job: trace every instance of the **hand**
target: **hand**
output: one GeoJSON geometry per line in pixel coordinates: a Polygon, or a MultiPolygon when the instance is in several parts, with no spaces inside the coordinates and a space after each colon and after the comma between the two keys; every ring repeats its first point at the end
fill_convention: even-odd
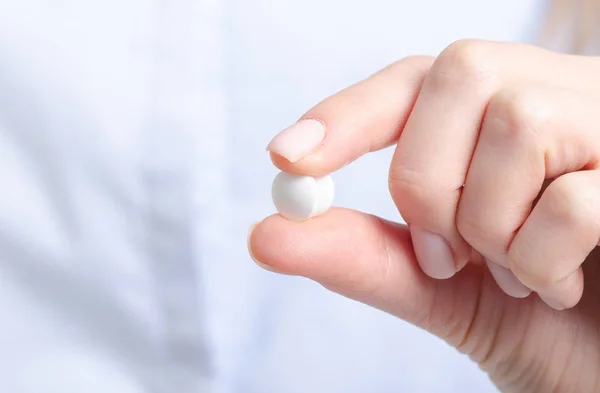
{"type": "Polygon", "coordinates": [[[422,57],[407,58],[329,98],[309,111],[296,126],[283,132],[269,145],[274,164],[284,171],[315,176],[330,173],[369,152],[397,143],[389,174],[391,196],[408,227],[348,209],[331,209],[326,214],[302,223],[292,223],[275,214],[254,227],[248,241],[253,258],[273,271],[308,277],[334,291],[400,317],[439,336],[477,362],[504,392],[600,392],[600,279],[599,254],[595,251],[600,233],[600,59],[559,54],[520,44],[462,41],[450,46],[436,58],[422,57]]]}

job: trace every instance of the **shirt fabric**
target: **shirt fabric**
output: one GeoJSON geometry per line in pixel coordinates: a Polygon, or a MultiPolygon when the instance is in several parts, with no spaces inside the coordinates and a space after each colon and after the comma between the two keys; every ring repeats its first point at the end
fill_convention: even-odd
{"type": "MultiPolygon", "coordinates": [[[[276,172],[264,149],[270,138],[320,100],[409,54],[435,54],[456,39],[528,40],[541,10],[537,1],[509,0],[494,2],[471,0],[371,1],[314,0],[292,1],[254,0],[102,0],[0,0],[0,316],[0,391],[14,393],[303,393],[494,392],[493,386],[477,366],[438,339],[398,319],[328,291],[307,279],[274,275],[255,266],[246,253],[246,232],[250,223],[274,212],[270,196],[270,184],[276,172]]],[[[387,172],[392,149],[370,155],[335,173],[336,205],[354,208],[395,220],[401,220],[387,192],[387,172]]]]}

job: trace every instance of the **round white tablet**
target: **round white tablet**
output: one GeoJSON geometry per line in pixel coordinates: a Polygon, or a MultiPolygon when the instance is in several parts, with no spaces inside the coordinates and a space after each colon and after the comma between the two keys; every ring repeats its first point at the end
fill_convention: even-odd
{"type": "Polygon", "coordinates": [[[285,172],[280,172],[274,179],[272,187],[272,198],[276,208],[281,215],[290,220],[300,222],[324,213],[332,205],[334,194],[334,184],[332,178],[328,175],[321,177],[302,176],[290,174],[285,172]]]}

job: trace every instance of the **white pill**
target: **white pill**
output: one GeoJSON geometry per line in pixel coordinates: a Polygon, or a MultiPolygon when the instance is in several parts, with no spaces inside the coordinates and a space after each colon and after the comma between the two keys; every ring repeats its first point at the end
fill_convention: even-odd
{"type": "Polygon", "coordinates": [[[334,184],[332,178],[328,175],[321,177],[302,176],[290,174],[285,172],[280,172],[274,179],[272,187],[272,198],[276,208],[281,215],[290,220],[300,222],[316,216],[326,212],[333,202],[334,192],[334,184]]]}

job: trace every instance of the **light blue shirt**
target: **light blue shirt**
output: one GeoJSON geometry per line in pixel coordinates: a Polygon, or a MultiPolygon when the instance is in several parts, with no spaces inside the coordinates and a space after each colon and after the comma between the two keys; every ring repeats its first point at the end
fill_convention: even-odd
{"type": "MultiPolygon", "coordinates": [[[[276,172],[264,149],[270,138],[321,99],[407,55],[435,54],[460,37],[526,41],[539,12],[536,0],[510,0],[491,2],[473,0],[371,1],[315,0],[289,1],[259,0],[0,0],[0,316],[0,391],[8,393],[303,393],[494,392],[493,386],[478,368],[438,339],[391,316],[346,299],[304,279],[274,275],[255,267],[246,253],[246,231],[250,223],[274,212],[270,197],[270,184],[276,172]]],[[[337,204],[400,220],[386,189],[390,150],[369,156],[333,175],[337,186],[337,204]]]]}

